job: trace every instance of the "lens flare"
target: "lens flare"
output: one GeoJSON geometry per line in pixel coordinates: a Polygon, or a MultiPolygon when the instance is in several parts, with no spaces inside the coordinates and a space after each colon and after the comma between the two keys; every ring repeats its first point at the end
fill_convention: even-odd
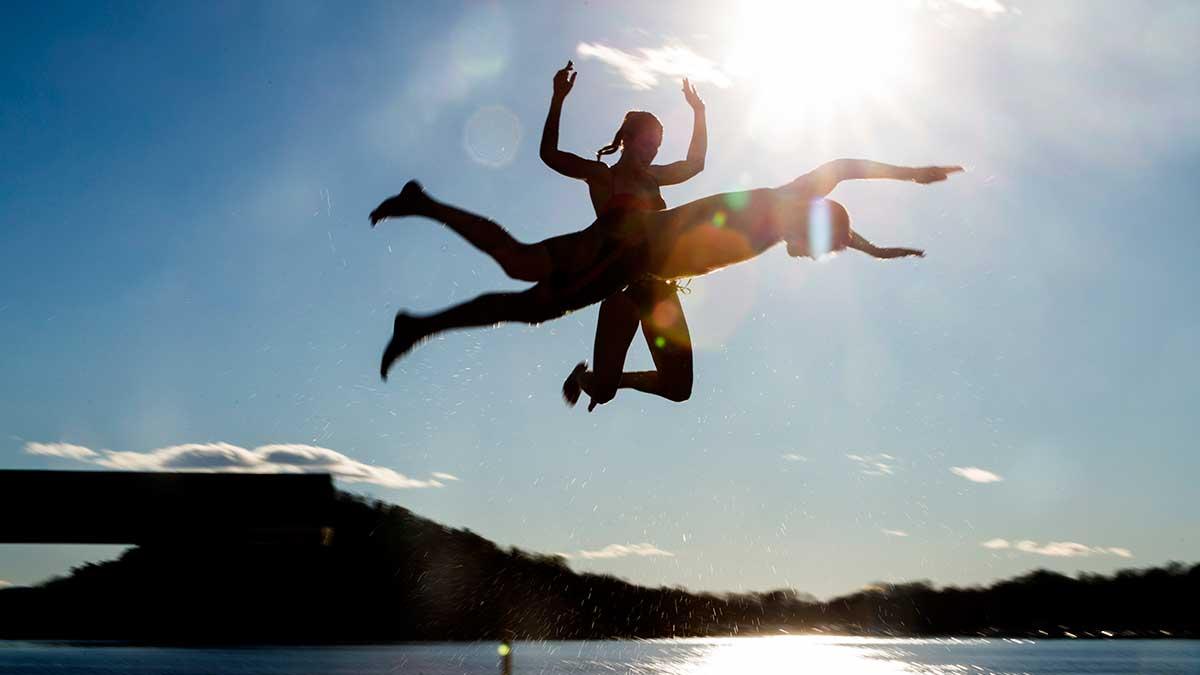
{"type": "Polygon", "coordinates": [[[732,211],[740,211],[748,204],[750,197],[749,191],[737,192],[729,193],[724,196],[724,202],[732,211]]]}
{"type": "Polygon", "coordinates": [[[503,73],[510,61],[513,41],[513,29],[505,8],[497,3],[479,3],[470,7],[459,20],[450,39],[452,65],[460,77],[473,81],[491,79],[503,73]]]}
{"type": "Polygon", "coordinates": [[[817,258],[828,253],[832,250],[832,226],[829,205],[823,200],[815,200],[810,204],[808,223],[808,243],[811,257],[817,258]]]}
{"type": "Polygon", "coordinates": [[[464,125],[463,145],[468,154],[475,162],[490,168],[501,168],[511,163],[515,157],[522,135],[522,129],[519,120],[515,114],[503,106],[495,105],[482,108],[473,114],[464,125]]]}

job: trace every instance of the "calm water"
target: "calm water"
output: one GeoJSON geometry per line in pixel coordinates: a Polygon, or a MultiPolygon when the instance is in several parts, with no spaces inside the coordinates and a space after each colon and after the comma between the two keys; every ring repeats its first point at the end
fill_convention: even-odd
{"type": "MultiPolygon", "coordinates": [[[[782,636],[757,638],[608,642],[558,642],[516,643],[513,675],[539,674],[608,675],[612,673],[726,675],[885,673],[960,674],[989,673],[1051,675],[1148,674],[1160,675],[1200,674],[1200,641],[1047,641],[874,639],[782,636]]],[[[496,644],[424,644],[393,646],[290,648],[190,649],[105,646],[63,646],[40,643],[0,642],[0,673],[7,675],[37,674],[112,675],[127,673],[185,675],[309,675],[406,673],[432,675],[499,673],[496,644]]]]}

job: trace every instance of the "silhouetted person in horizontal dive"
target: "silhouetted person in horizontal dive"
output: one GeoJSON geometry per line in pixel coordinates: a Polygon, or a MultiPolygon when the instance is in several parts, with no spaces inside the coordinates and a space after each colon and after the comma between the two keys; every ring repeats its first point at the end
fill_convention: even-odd
{"type": "Polygon", "coordinates": [[[399,194],[385,201],[371,213],[372,224],[385,218],[420,215],[442,222],[497,261],[511,278],[537,283],[526,291],[487,294],[425,317],[398,312],[394,320],[393,333],[381,359],[381,376],[385,378],[393,362],[423,339],[447,330],[515,322],[538,324],[605,299],[647,274],[665,280],[698,276],[754,257],[782,241],[792,257],[814,257],[851,247],[881,259],[924,254],[917,249],[877,247],[850,229],[850,216],[840,203],[825,198],[843,179],[896,179],[926,184],[945,180],[949,174],[963,170],[958,166],[901,167],[866,160],[840,159],[826,163],[783,186],[714,195],[665,211],[622,211],[619,218],[601,217],[584,230],[530,244],[521,243],[492,221],[437,201],[428,195],[415,180],[408,182],[399,194]]]}
{"type": "MultiPolygon", "coordinates": [[[[601,302],[593,352],[596,376],[586,372],[586,362],[577,366],[563,385],[564,398],[574,406],[586,381],[589,393],[613,389],[620,384],[676,401],[687,400],[692,388],[693,362],[690,336],[675,282],[644,275],[601,302]],[[625,357],[639,325],[654,361],[654,370],[623,373],[625,357]]],[[[661,210],[667,208],[659,187],[684,182],[703,170],[707,146],[705,105],[687,79],[683,80],[683,96],[694,112],[693,131],[686,159],[665,165],[652,164],[663,138],[663,126],[650,112],[634,111],[627,113],[611,144],[598,150],[595,161],[558,149],[559,122],[563,103],[576,78],[571,61],[555,75],[553,95],[541,142],[540,155],[547,166],[561,174],[586,181],[597,217],[611,224],[620,223],[620,211],[661,210]],[[620,158],[611,168],[599,159],[620,150],[620,158]]]]}

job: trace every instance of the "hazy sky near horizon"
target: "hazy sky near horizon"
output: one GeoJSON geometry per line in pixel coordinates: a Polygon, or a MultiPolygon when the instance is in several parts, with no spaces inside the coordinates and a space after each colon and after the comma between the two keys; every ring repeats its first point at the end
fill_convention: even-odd
{"type": "MultiPolygon", "coordinates": [[[[0,366],[0,468],[333,470],[343,488],[400,504],[447,525],[470,528],[502,545],[570,555],[573,568],[709,591],[793,587],[825,597],[885,579],[978,584],[1040,566],[1067,572],[1200,560],[1200,528],[1195,513],[1200,366],[1197,255],[1200,251],[1200,4],[1189,2],[865,1],[850,3],[443,2],[417,8],[407,3],[42,3],[10,8],[0,35],[0,366]],[[833,193],[873,242],[926,248],[926,259],[882,262],[847,253],[822,262],[791,260],[780,250],[693,283],[682,300],[697,347],[694,397],[679,405],[628,392],[593,413],[563,407],[558,387],[575,362],[590,356],[595,307],[536,328],[513,326],[449,334],[417,349],[381,384],[377,364],[396,309],[431,310],[490,290],[522,287],[447,230],[427,220],[391,221],[371,231],[366,213],[413,176],[439,197],[490,216],[527,241],[585,227],[592,217],[585,186],[547,170],[536,153],[554,72],[570,58],[580,74],[565,107],[560,147],[588,157],[608,142],[626,109],[653,110],[667,126],[660,162],[684,157],[692,123],[677,80],[689,73],[707,104],[710,138],[705,172],[663,194],[669,205],[738,188],[778,185],[832,157],[863,157],[901,164],[960,163],[969,171],[937,186],[859,181],[833,193]]],[[[0,583],[30,584],[118,548],[0,546],[0,583]]],[[[629,366],[650,364],[639,337],[629,366]]]]}

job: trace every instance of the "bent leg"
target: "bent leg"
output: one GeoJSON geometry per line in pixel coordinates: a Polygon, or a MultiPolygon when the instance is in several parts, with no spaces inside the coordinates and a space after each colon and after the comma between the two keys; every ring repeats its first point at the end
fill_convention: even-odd
{"type": "MultiPolygon", "coordinates": [[[[578,385],[592,400],[589,409],[609,401],[614,397],[623,380],[623,369],[628,350],[636,333],[639,322],[639,311],[633,294],[627,289],[604,300],[601,304],[594,341],[593,358],[593,371],[577,374],[578,385]]],[[[579,395],[569,396],[564,385],[564,395],[572,405],[579,395]]]]}
{"type": "Polygon", "coordinates": [[[624,386],[660,396],[676,402],[686,401],[690,397],[693,384],[693,352],[690,334],[679,297],[673,284],[655,282],[649,302],[641,304],[645,311],[641,319],[642,331],[656,368],[644,382],[632,377],[638,373],[628,373],[624,379],[629,381],[624,386]]]}
{"type": "Polygon", "coordinates": [[[643,280],[603,302],[597,328],[593,371],[575,374],[580,387],[592,398],[589,410],[612,399],[619,388],[630,388],[678,402],[687,400],[691,394],[693,378],[693,360],[690,335],[674,285],[656,280],[643,280]],[[636,326],[639,321],[655,365],[654,371],[621,372],[636,326]]]}
{"type": "Polygon", "coordinates": [[[426,217],[440,222],[468,241],[472,245],[495,260],[511,278],[526,281],[541,281],[549,275],[552,261],[544,246],[537,244],[526,244],[518,241],[504,228],[491,220],[453,206],[439,202],[428,195],[416,181],[409,181],[399,194],[384,201],[371,215],[372,224],[386,218],[416,215],[426,217]]]}

